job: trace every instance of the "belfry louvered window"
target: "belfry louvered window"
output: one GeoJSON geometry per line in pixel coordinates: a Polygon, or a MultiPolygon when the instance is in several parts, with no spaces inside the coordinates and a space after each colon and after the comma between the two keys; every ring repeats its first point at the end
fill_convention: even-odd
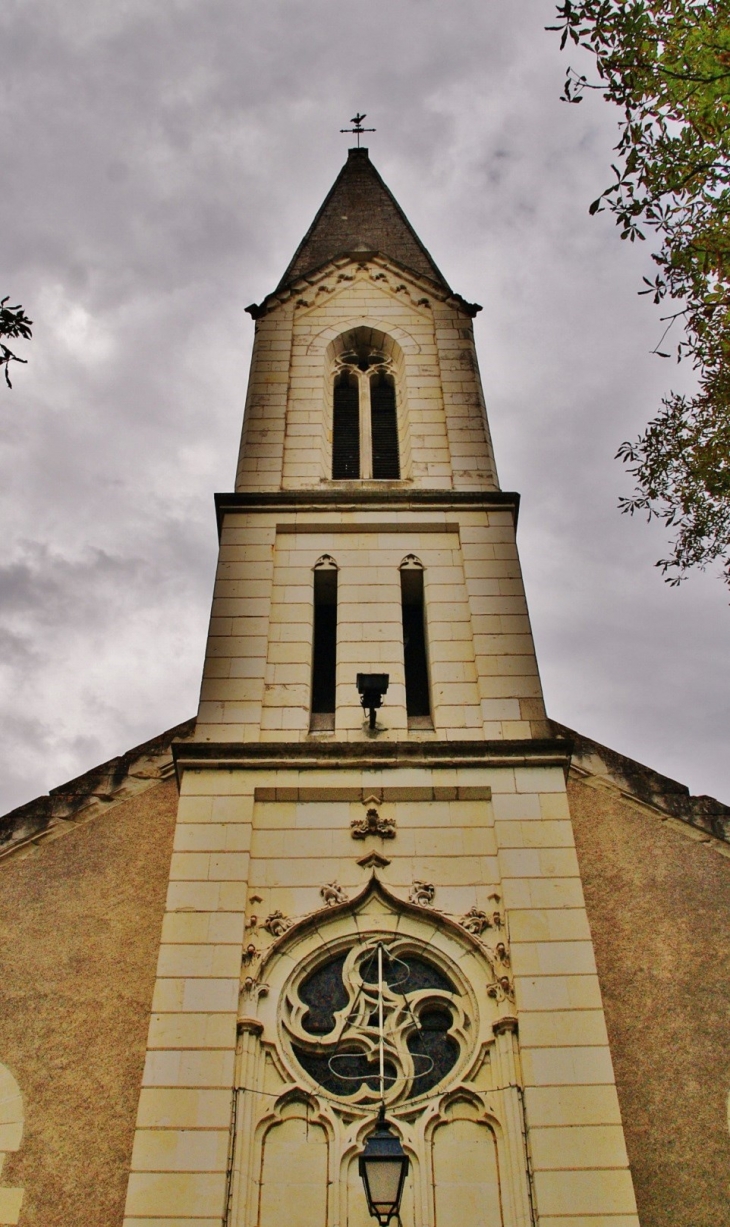
{"type": "Polygon", "coordinates": [[[370,379],[372,458],[372,478],[384,480],[388,479],[395,480],[400,479],[400,471],[395,387],[392,376],[381,371],[370,379]]]}
{"type": "Polygon", "coordinates": [[[360,434],[359,385],[357,374],[344,369],[335,379],[333,402],[333,432],[332,475],[333,479],[346,480],[357,480],[360,476],[360,434]]]}

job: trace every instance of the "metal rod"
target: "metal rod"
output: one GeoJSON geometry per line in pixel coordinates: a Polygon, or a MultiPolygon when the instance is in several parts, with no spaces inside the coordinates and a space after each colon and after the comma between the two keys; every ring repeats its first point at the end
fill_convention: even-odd
{"type": "Polygon", "coordinates": [[[383,953],[382,944],[378,943],[378,1011],[379,1033],[379,1071],[380,1093],[381,1102],[384,1102],[384,1024],[383,1001],[383,953]]]}

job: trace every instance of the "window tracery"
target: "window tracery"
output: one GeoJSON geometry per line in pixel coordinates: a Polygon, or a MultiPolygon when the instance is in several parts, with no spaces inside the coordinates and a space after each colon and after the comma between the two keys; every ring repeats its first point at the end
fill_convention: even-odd
{"type": "Polygon", "coordinates": [[[372,479],[379,480],[399,480],[401,475],[395,371],[386,336],[374,329],[358,328],[340,338],[340,349],[334,365],[333,412],[332,477],[336,480],[372,479]]]}
{"type": "MultiPolygon", "coordinates": [[[[293,1056],[310,1078],[327,1092],[352,1103],[372,1103],[380,1098],[378,1075],[379,997],[376,955],[378,940],[372,937],[351,941],[336,953],[331,952],[295,980],[285,996],[283,1024],[293,1056]]],[[[383,996],[384,1076],[386,1102],[398,1103],[427,1093],[444,1081],[467,1049],[469,1024],[455,980],[426,953],[415,949],[412,943],[392,938],[381,947],[384,953],[383,996]]]]}

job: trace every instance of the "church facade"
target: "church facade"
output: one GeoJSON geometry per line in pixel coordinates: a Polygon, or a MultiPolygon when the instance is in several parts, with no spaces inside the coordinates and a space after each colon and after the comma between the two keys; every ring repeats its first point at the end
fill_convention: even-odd
{"type": "Polygon", "coordinates": [[[408,1163],[399,1214],[403,1227],[695,1227],[727,1219],[729,1063],[722,1037],[728,1002],[720,935],[730,910],[730,811],[555,725],[546,718],[515,542],[519,498],[498,485],[473,335],[477,307],[453,292],[360,147],[348,159],[277,289],[250,310],[256,330],[235,492],[217,497],[220,551],[198,718],[50,799],[8,817],[6,876],[13,918],[30,890],[41,901],[8,979],[15,1016],[1,1050],[10,1105],[0,1123],[13,1185],[0,1190],[0,1224],[104,1223],[127,1227],[362,1227],[371,1222],[359,1163],[382,1106],[408,1163]],[[65,978],[53,964],[53,929],[64,946],[77,899],[93,921],[65,978]],[[61,1104],[85,1106],[64,1142],[61,1104]],[[58,1088],[44,1064],[43,1044],[58,1055],[58,1088]],[[52,949],[27,951],[46,921],[52,949]],[[53,1011],[39,984],[64,982],[53,1011]]]}

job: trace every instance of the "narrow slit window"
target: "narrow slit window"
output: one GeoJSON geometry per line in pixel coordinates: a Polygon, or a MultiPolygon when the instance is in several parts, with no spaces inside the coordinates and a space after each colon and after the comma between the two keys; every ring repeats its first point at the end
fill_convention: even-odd
{"type": "Polygon", "coordinates": [[[370,385],[372,441],[372,466],[373,478],[383,480],[400,478],[399,453],[395,386],[392,376],[382,372],[372,377],[370,385]]]}
{"type": "Polygon", "coordinates": [[[432,727],[426,644],[423,570],[414,568],[401,570],[402,617],[403,629],[406,700],[408,722],[410,727],[432,727]]]}
{"type": "Polygon", "coordinates": [[[316,729],[334,729],[336,682],[337,598],[337,571],[335,566],[314,570],[314,615],[313,638],[311,728],[316,729]]]}
{"type": "Polygon", "coordinates": [[[360,476],[360,438],[359,389],[357,377],[353,372],[343,371],[335,379],[333,401],[333,441],[332,474],[333,479],[346,480],[357,480],[360,476]]]}

